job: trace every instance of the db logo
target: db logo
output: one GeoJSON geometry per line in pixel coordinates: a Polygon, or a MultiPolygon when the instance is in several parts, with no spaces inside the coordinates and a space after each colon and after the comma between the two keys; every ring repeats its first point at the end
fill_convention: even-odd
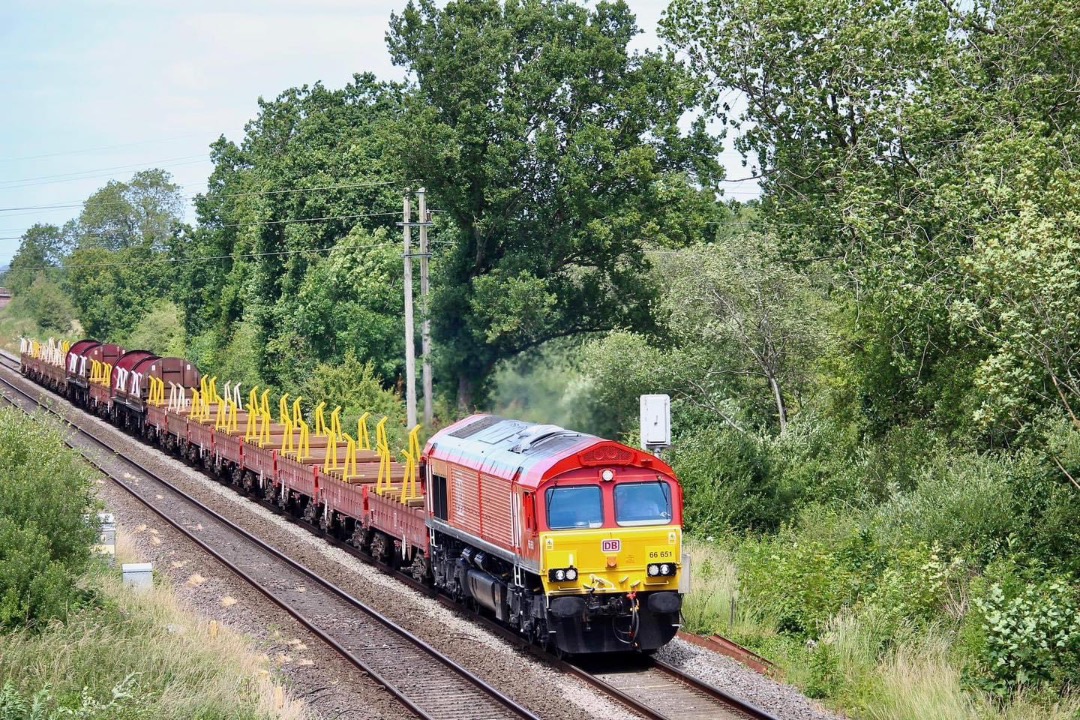
{"type": "Polygon", "coordinates": [[[602,541],[602,552],[607,553],[618,553],[621,549],[621,540],[617,539],[606,539],[602,541]]]}

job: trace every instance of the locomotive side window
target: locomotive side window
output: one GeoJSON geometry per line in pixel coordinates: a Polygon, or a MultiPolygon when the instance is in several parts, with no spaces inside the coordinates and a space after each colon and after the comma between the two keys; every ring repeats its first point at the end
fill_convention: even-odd
{"type": "Polygon", "coordinates": [[[441,520],[448,520],[448,510],[447,481],[445,477],[432,474],[432,509],[435,517],[441,520]]]}
{"type": "Polygon", "coordinates": [[[600,528],[603,524],[603,514],[600,486],[570,486],[549,488],[546,492],[545,498],[549,528],[553,530],[575,528],[600,528]]]}
{"type": "Polygon", "coordinates": [[[670,523],[672,518],[671,493],[669,486],[663,481],[642,483],[626,483],[615,486],[614,495],[616,522],[621,526],[662,525],[670,523]]]}

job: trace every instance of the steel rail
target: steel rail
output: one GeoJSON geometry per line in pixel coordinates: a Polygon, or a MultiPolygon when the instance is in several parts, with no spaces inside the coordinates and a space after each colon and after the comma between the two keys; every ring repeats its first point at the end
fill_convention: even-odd
{"type": "MultiPolygon", "coordinates": [[[[276,558],[407,641],[507,708],[518,717],[540,720],[536,715],[476,676],[422,640],[338,587],[213,511],[139,463],[124,456],[114,455],[112,459],[118,459],[175,493],[179,498],[209,515],[252,545],[276,558]]],[[[413,703],[405,693],[368,664],[345,648],[312,622],[273,594],[257,580],[238,567],[130,487],[120,478],[85,453],[83,449],[66,439],[66,444],[81,454],[87,462],[103,473],[230,570],[292,616],[329,646],[388,690],[398,700],[421,718],[435,718],[413,703]]],[[[60,418],[91,443],[111,453],[116,452],[107,443],[94,436],[7,379],[0,376],[0,382],[35,405],[60,418]]],[[[27,409],[5,395],[5,400],[29,413],[27,409]]],[[[5,351],[0,352],[5,359],[18,361],[5,351]]]]}

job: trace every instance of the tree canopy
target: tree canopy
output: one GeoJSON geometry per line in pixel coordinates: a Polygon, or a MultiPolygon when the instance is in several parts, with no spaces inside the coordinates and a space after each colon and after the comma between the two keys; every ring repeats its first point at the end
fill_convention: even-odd
{"type": "Polygon", "coordinates": [[[712,186],[721,174],[715,158],[718,147],[700,119],[684,132],[679,123],[696,102],[696,85],[682,67],[661,52],[630,53],[627,45],[639,30],[625,2],[601,2],[590,8],[561,0],[455,1],[442,6],[419,0],[392,17],[387,38],[393,60],[414,77],[417,91],[408,97],[399,148],[409,178],[422,178],[432,192],[432,203],[447,219],[441,239],[450,244],[439,259],[430,312],[446,378],[455,381],[458,404],[466,407],[481,399],[496,362],[558,337],[623,327],[647,330],[652,324],[644,247],[648,242],[686,243],[689,220],[663,212],[672,200],[699,217],[713,211],[712,186]]]}

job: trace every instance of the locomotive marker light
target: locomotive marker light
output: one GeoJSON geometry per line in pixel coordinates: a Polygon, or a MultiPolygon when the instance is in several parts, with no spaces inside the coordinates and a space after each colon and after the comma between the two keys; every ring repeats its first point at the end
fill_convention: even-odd
{"type": "Polygon", "coordinates": [[[661,451],[671,447],[670,397],[665,394],[640,395],[640,432],[642,448],[658,456],[661,451]]]}

